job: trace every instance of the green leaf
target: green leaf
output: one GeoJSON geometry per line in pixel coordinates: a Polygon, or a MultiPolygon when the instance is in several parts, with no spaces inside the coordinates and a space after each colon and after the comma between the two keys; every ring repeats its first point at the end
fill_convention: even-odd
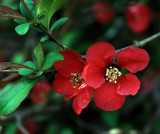
{"type": "Polygon", "coordinates": [[[15,85],[8,89],[5,93],[0,96],[0,114],[3,115],[7,115],[13,112],[20,104],[25,98],[28,94],[31,88],[37,83],[39,79],[38,78],[34,79],[32,79],[22,78],[22,79],[18,81],[15,85]]]}
{"type": "Polygon", "coordinates": [[[15,22],[19,24],[23,24],[28,22],[25,20],[14,19],[15,22]]]}
{"type": "Polygon", "coordinates": [[[21,24],[16,27],[15,30],[19,35],[24,35],[28,32],[30,24],[31,23],[24,23],[26,24],[21,24]]]}
{"type": "Polygon", "coordinates": [[[39,71],[35,76],[36,77],[38,77],[42,75],[43,73],[43,71],[39,71]]]}
{"type": "Polygon", "coordinates": [[[43,25],[48,29],[49,29],[50,21],[55,12],[65,5],[69,0],[43,0],[37,4],[36,7],[36,15],[39,16],[37,15],[41,16],[44,15],[45,17],[44,22],[43,20],[43,25]]]}
{"type": "Polygon", "coordinates": [[[48,40],[50,38],[47,36],[45,36],[41,38],[40,42],[44,42],[48,40]]]}
{"type": "Polygon", "coordinates": [[[2,5],[0,5],[0,17],[8,18],[15,19],[25,19],[22,15],[15,10],[14,10],[9,7],[2,5]]]}
{"type": "MultiPolygon", "coordinates": [[[[31,12],[34,17],[36,13],[35,12],[35,6],[32,0],[24,0],[24,1],[26,4],[28,8],[31,12]]],[[[23,16],[25,16],[27,19],[32,20],[32,16],[31,16],[23,5],[24,4],[20,3],[20,10],[23,16]]]]}
{"type": "Polygon", "coordinates": [[[56,52],[50,52],[46,57],[44,61],[43,65],[41,69],[44,70],[46,70],[52,67],[55,61],[56,62],[57,61],[64,60],[64,57],[60,54],[56,52]]]}
{"type": "MultiPolygon", "coordinates": [[[[21,75],[25,75],[23,76],[28,75],[34,72],[33,70],[28,69],[24,68],[20,68],[19,70],[18,68],[18,73],[21,75]]],[[[27,66],[35,69],[36,68],[34,63],[30,61],[27,62],[22,65],[26,65],[27,66]]]]}
{"type": "Polygon", "coordinates": [[[41,42],[40,44],[36,46],[34,50],[34,54],[36,58],[37,66],[38,69],[40,69],[43,63],[44,59],[44,54],[41,42]]]}
{"type": "Polygon", "coordinates": [[[68,17],[64,17],[58,20],[51,26],[50,30],[52,33],[52,31],[57,29],[61,26],[66,22],[68,21],[68,17]]]}

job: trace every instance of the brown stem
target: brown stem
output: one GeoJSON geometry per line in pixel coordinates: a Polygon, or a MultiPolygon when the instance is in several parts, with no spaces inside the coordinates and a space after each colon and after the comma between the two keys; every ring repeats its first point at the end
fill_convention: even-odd
{"type": "Polygon", "coordinates": [[[18,73],[18,71],[16,70],[2,70],[1,73],[18,73]]]}
{"type": "Polygon", "coordinates": [[[60,43],[60,42],[55,39],[54,38],[49,32],[42,27],[40,26],[36,26],[41,30],[47,35],[48,35],[49,38],[58,45],[65,50],[66,49],[68,48],[66,47],[60,43]]]}
{"type": "Polygon", "coordinates": [[[160,32],[157,33],[141,41],[135,41],[135,44],[134,42],[132,46],[139,47],[143,47],[144,46],[149,42],[159,37],[160,37],[160,32]]]}

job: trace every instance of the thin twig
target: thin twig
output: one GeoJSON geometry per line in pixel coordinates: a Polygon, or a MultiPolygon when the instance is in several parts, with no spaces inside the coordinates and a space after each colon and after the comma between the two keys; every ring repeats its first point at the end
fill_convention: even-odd
{"type": "Polygon", "coordinates": [[[157,33],[141,41],[135,41],[132,46],[139,47],[143,47],[144,46],[151,41],[159,37],[160,37],[160,32],[157,33]]]}
{"type": "Polygon", "coordinates": [[[1,73],[18,73],[18,71],[16,70],[2,70],[1,73]]]}
{"type": "Polygon", "coordinates": [[[66,49],[68,48],[63,45],[58,41],[46,30],[42,27],[40,26],[36,26],[41,30],[47,35],[48,35],[49,38],[58,45],[65,50],[66,49]]]}
{"type": "Polygon", "coordinates": [[[21,117],[18,113],[15,118],[16,118],[16,122],[17,126],[22,133],[25,134],[29,134],[23,125],[22,122],[22,121],[21,117]]]}
{"type": "Polygon", "coordinates": [[[47,106],[42,108],[38,108],[34,107],[33,109],[30,108],[14,112],[13,114],[6,116],[0,116],[0,122],[6,121],[10,121],[15,120],[17,115],[18,115],[22,118],[20,119],[25,119],[25,118],[34,116],[35,115],[39,115],[52,113],[56,112],[61,111],[61,108],[59,106],[55,105],[49,105],[51,106],[47,106]]]}

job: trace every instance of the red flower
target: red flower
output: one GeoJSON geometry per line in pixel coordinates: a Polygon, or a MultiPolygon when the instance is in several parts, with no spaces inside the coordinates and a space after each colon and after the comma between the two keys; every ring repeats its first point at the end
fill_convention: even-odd
{"type": "MultiPolygon", "coordinates": [[[[26,120],[28,121],[24,122],[24,126],[28,133],[31,134],[36,134],[37,132],[37,127],[36,123],[31,120],[26,120]]],[[[22,132],[18,130],[17,132],[16,130],[16,134],[22,134],[22,132]]]]}
{"type": "Polygon", "coordinates": [[[74,97],[73,103],[72,105],[75,112],[79,115],[82,111],[89,103],[91,99],[93,92],[93,88],[89,87],[84,81],[82,78],[81,73],[85,65],[85,62],[80,55],[71,50],[67,50],[63,51],[58,52],[63,55],[65,59],[62,61],[58,61],[54,64],[57,71],[57,73],[53,82],[53,87],[56,92],[61,94],[66,95],[65,100],[69,99],[73,97],[74,97]]]}
{"type": "Polygon", "coordinates": [[[96,43],[89,48],[86,54],[86,60],[88,64],[85,67],[82,73],[82,77],[88,85],[95,88],[95,92],[94,99],[96,105],[100,108],[107,111],[117,110],[118,109],[124,104],[126,94],[127,95],[135,95],[138,91],[140,87],[140,83],[138,79],[135,75],[131,74],[143,70],[148,64],[149,60],[149,56],[145,50],[139,48],[133,47],[129,47],[120,51],[116,54],[115,48],[110,44],[106,42],[98,42],[100,43],[96,43]],[[127,75],[122,76],[121,69],[123,68],[128,69],[131,73],[125,74],[127,75]]]}
{"type": "Polygon", "coordinates": [[[93,5],[92,9],[93,9],[95,19],[100,23],[104,24],[108,22],[113,18],[115,13],[114,12],[109,6],[109,4],[105,2],[97,2],[93,5]]]}
{"type": "Polygon", "coordinates": [[[127,8],[127,12],[126,17],[127,23],[129,27],[133,32],[137,34],[140,33],[144,32],[148,27],[150,23],[151,19],[151,13],[149,7],[147,5],[143,5],[137,4],[136,5],[128,6],[127,8]]]}
{"type": "Polygon", "coordinates": [[[40,103],[44,101],[51,90],[52,87],[51,86],[49,83],[43,80],[41,80],[35,85],[34,86],[31,91],[31,100],[35,103],[40,103]]]}

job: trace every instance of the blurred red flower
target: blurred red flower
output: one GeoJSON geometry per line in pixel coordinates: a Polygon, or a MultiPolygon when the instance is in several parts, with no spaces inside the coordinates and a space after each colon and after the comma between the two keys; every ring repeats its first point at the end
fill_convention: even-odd
{"type": "Polygon", "coordinates": [[[86,84],[82,78],[81,73],[85,65],[85,62],[80,55],[71,50],[67,50],[58,52],[64,56],[64,60],[55,62],[55,68],[57,71],[55,78],[55,79],[53,82],[53,88],[57,93],[61,94],[66,95],[65,100],[69,99],[73,97],[74,97],[74,99],[72,105],[73,108],[76,113],[77,114],[79,115],[85,107],[87,107],[90,102],[93,92],[93,88],[92,88],[86,84]]]}
{"type": "MultiPolygon", "coordinates": [[[[36,134],[37,132],[37,127],[36,123],[31,120],[26,120],[28,121],[24,122],[24,126],[28,133],[31,134],[36,134]]],[[[17,130],[16,133],[17,134],[23,134],[21,131],[17,130]]]]}
{"type": "Polygon", "coordinates": [[[147,66],[149,61],[149,57],[148,53],[144,50],[139,48],[133,47],[129,47],[124,49],[120,51],[116,54],[115,48],[109,43],[105,42],[98,42],[100,43],[96,43],[90,47],[89,48],[86,54],[86,58],[87,64],[84,68],[83,72],[82,73],[82,78],[84,79],[85,83],[94,88],[95,88],[94,97],[95,104],[100,108],[106,111],[110,111],[119,109],[124,103],[126,94],[127,95],[135,95],[138,91],[140,87],[140,83],[138,79],[135,75],[131,74],[142,70],[147,66]],[[121,68],[124,68],[130,71],[132,73],[125,74],[127,75],[122,76],[121,68]]]}
{"type": "Polygon", "coordinates": [[[151,19],[151,13],[150,8],[146,5],[134,4],[136,5],[132,5],[127,7],[126,16],[127,23],[129,27],[134,33],[138,34],[144,32],[148,27],[150,23],[151,19]]]}
{"type": "Polygon", "coordinates": [[[100,23],[104,24],[108,22],[113,18],[115,13],[113,9],[112,10],[108,3],[104,2],[96,2],[92,7],[95,19],[100,23]]]}
{"type": "Polygon", "coordinates": [[[31,100],[35,103],[39,103],[43,102],[46,98],[47,96],[50,92],[52,88],[50,84],[47,82],[43,80],[41,80],[35,85],[34,86],[31,91],[31,100]]]}

